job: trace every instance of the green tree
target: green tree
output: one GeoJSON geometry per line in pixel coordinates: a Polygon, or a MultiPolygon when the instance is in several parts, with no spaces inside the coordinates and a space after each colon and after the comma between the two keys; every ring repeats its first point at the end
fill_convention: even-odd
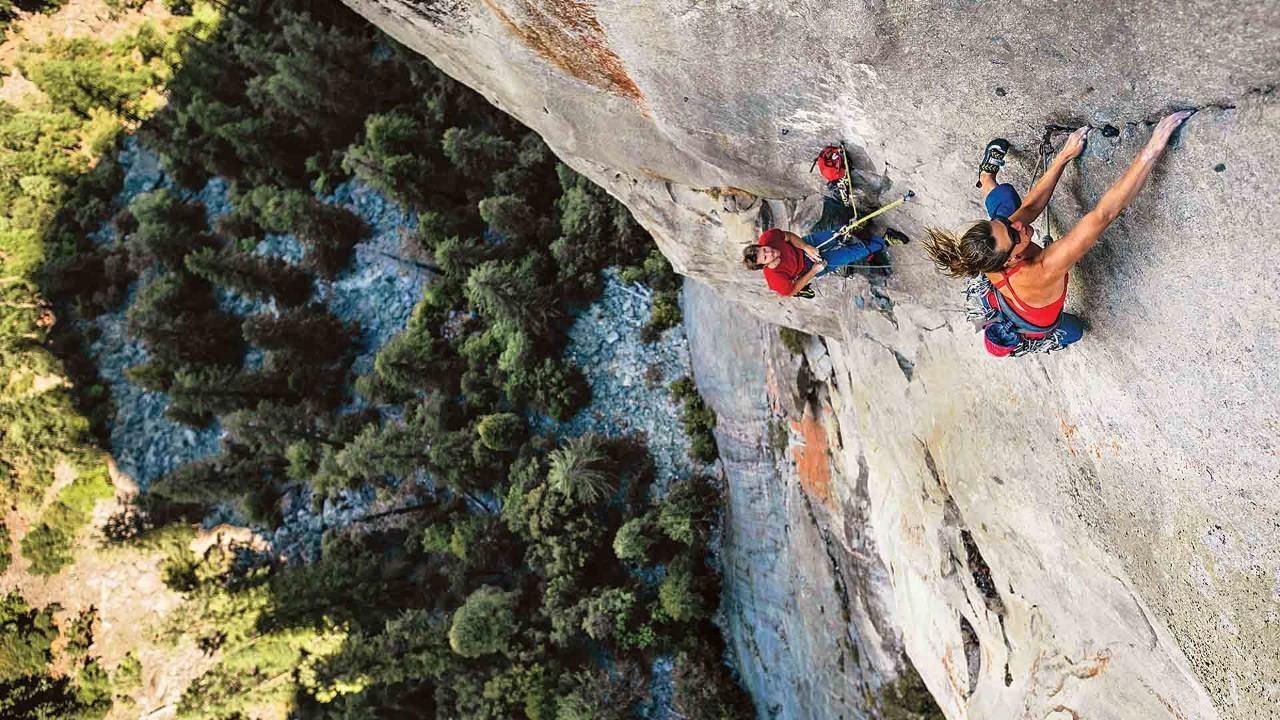
{"type": "Polygon", "coordinates": [[[539,282],[534,257],[528,257],[519,262],[503,261],[490,261],[477,266],[469,275],[466,284],[466,296],[471,305],[493,323],[507,323],[514,329],[520,329],[535,337],[547,335],[559,315],[548,289],[539,282]]]}
{"type": "Polygon", "coordinates": [[[43,676],[47,665],[52,657],[50,648],[58,633],[53,621],[51,608],[40,610],[30,608],[18,592],[11,592],[0,598],[0,682],[7,682],[27,676],[43,676]]]}
{"type": "Polygon", "coordinates": [[[287,351],[292,353],[292,359],[309,364],[325,364],[339,361],[351,354],[358,332],[357,327],[342,322],[321,304],[310,304],[305,306],[283,310],[273,314],[260,314],[251,316],[245,320],[242,326],[243,335],[248,342],[257,347],[269,351],[287,351]]]}
{"type": "Polygon", "coordinates": [[[667,616],[679,622],[692,622],[706,617],[707,611],[706,603],[699,590],[693,571],[692,562],[685,558],[679,558],[667,566],[666,574],[660,585],[658,594],[660,606],[667,616]]]}
{"type": "Polygon", "coordinates": [[[306,249],[306,264],[326,279],[333,280],[349,260],[355,245],[367,232],[367,228],[361,219],[349,210],[322,202],[306,192],[267,185],[259,185],[238,199],[256,211],[255,220],[266,230],[278,233],[292,233],[306,249]]]}
{"type": "Polygon", "coordinates": [[[218,310],[209,287],[199,281],[170,275],[158,278],[140,289],[127,314],[129,333],[143,341],[153,359],[171,365],[238,365],[244,349],[237,319],[218,310]]]}
{"type": "Polygon", "coordinates": [[[268,462],[248,452],[242,447],[232,445],[217,455],[184,464],[153,482],[149,491],[174,501],[188,503],[211,504],[239,497],[261,486],[278,470],[278,465],[268,462]]]}
{"type": "Polygon", "coordinates": [[[584,503],[595,503],[607,498],[615,490],[616,478],[610,470],[608,456],[599,437],[592,433],[565,440],[559,449],[551,453],[547,479],[548,485],[568,497],[584,503]]]}
{"type": "Polygon", "coordinates": [[[508,652],[517,629],[515,614],[515,594],[502,591],[492,586],[485,585],[473,592],[454,613],[448,636],[450,645],[454,652],[464,657],[473,658],[491,654],[508,652]]]}
{"type": "Polygon", "coordinates": [[[694,545],[703,542],[709,534],[716,510],[718,494],[705,477],[698,477],[681,480],[672,484],[657,510],[657,526],[671,539],[686,545],[694,545]]]}
{"type": "Polygon", "coordinates": [[[215,243],[213,236],[207,233],[204,209],[201,204],[183,201],[174,193],[166,189],[160,189],[137,197],[129,208],[138,226],[128,237],[126,243],[134,266],[140,271],[157,262],[170,271],[185,270],[184,260],[187,255],[203,248],[212,248],[215,243]]]}
{"type": "Polygon", "coordinates": [[[491,230],[506,239],[522,243],[537,237],[544,228],[544,221],[534,209],[521,197],[514,195],[501,195],[482,199],[478,207],[481,218],[491,230]]]}
{"type": "Polygon", "coordinates": [[[516,145],[500,136],[474,128],[466,127],[451,127],[444,132],[441,143],[444,155],[460,173],[471,180],[483,183],[490,181],[493,176],[509,164],[517,149],[516,145]]]}
{"type": "Polygon", "coordinates": [[[186,255],[185,264],[189,271],[209,282],[254,298],[263,299],[275,298],[282,306],[291,307],[301,305],[310,299],[312,292],[312,279],[307,272],[279,258],[248,253],[227,248],[219,251],[206,247],[186,255]]]}
{"type": "Polygon", "coordinates": [[[456,190],[456,184],[446,177],[447,163],[442,153],[434,150],[441,132],[436,115],[440,106],[438,102],[428,104],[428,113],[412,113],[401,110],[367,116],[365,123],[363,141],[351,147],[345,154],[343,166],[376,189],[411,207],[431,207],[438,198],[455,204],[463,199],[456,190]]]}
{"type": "Polygon", "coordinates": [[[515,451],[524,440],[527,434],[526,424],[523,418],[513,413],[505,412],[491,414],[481,417],[477,424],[477,432],[481,443],[487,448],[497,451],[515,451]]]}
{"type": "Polygon", "coordinates": [[[221,427],[232,440],[259,453],[281,457],[285,456],[294,444],[300,442],[337,447],[338,443],[324,426],[326,420],[304,405],[287,405],[268,401],[258,403],[254,408],[234,411],[221,418],[221,427]]]}
{"type": "Polygon", "coordinates": [[[290,388],[278,374],[265,371],[250,371],[224,366],[214,366],[177,372],[168,391],[170,403],[167,413],[179,421],[198,426],[204,425],[216,416],[243,409],[252,409],[265,400],[283,403],[296,402],[301,399],[298,391],[290,388]]]}
{"type": "Polygon", "coordinates": [[[653,520],[647,515],[631,518],[622,524],[615,535],[612,547],[616,556],[620,560],[630,562],[645,562],[648,558],[648,552],[654,542],[653,531],[653,520]]]}

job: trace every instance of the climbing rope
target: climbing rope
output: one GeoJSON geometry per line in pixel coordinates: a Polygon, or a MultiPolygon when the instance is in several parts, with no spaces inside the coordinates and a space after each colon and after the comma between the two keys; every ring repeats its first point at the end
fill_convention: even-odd
{"type": "MultiPolygon", "coordinates": [[[[1054,135],[1061,133],[1069,133],[1071,129],[1049,124],[1045,126],[1045,130],[1039,150],[1040,154],[1040,163],[1038,175],[1033,180],[1033,185],[1046,174],[1054,156],[1055,150],[1052,139],[1054,135]]],[[[1043,241],[1045,248],[1056,239],[1057,229],[1051,209],[1052,191],[1045,205],[1046,232],[1043,237],[1043,241]]]]}

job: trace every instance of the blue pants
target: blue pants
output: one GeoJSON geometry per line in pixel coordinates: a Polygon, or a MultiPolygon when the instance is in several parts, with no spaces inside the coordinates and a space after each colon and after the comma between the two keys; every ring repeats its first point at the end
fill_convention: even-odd
{"type": "Polygon", "coordinates": [[[1065,347],[1081,339],[1084,333],[1084,328],[1081,318],[1071,313],[1064,312],[1060,314],[1058,328],[1061,332],[1060,345],[1065,347]]]}
{"type": "Polygon", "coordinates": [[[1008,183],[1002,183],[988,193],[985,199],[985,208],[990,218],[1000,216],[1008,219],[1022,205],[1022,199],[1014,187],[1008,183]]]}
{"type": "MultiPolygon", "coordinates": [[[[883,237],[876,236],[867,241],[857,241],[849,245],[839,246],[833,241],[828,247],[820,249],[820,255],[827,264],[826,268],[818,273],[816,277],[820,277],[842,267],[862,261],[884,248],[886,244],[883,237]]],[[[809,234],[804,238],[805,242],[815,247],[819,247],[830,240],[836,231],[832,230],[825,230],[809,234]]]]}

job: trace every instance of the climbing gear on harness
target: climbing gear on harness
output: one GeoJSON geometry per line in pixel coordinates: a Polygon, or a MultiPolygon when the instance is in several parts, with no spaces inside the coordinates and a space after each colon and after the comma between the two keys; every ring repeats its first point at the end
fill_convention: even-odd
{"type": "Polygon", "coordinates": [[[1059,327],[1060,318],[1047,327],[1033,325],[1017,314],[985,275],[979,275],[969,279],[965,289],[965,315],[984,336],[984,346],[988,353],[996,357],[1017,357],[1034,353],[1044,353],[1063,348],[1061,342],[1063,334],[1059,327]]]}
{"type": "MultiPolygon", "coordinates": [[[[987,144],[979,168],[980,175],[986,173],[997,174],[1003,165],[1010,146],[1008,141],[1002,138],[995,138],[987,144]]],[[[974,187],[981,187],[981,177],[974,187]]]]}

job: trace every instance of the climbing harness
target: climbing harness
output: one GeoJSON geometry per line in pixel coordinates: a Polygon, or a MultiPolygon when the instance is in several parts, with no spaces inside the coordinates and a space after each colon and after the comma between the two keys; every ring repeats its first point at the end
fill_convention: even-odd
{"type": "Polygon", "coordinates": [[[988,353],[996,357],[1016,357],[1036,353],[1046,353],[1062,348],[1063,331],[1059,327],[1059,321],[1048,327],[1035,326],[1016,314],[996,288],[985,275],[978,275],[968,280],[965,290],[965,315],[984,336],[984,346],[988,353]]]}

